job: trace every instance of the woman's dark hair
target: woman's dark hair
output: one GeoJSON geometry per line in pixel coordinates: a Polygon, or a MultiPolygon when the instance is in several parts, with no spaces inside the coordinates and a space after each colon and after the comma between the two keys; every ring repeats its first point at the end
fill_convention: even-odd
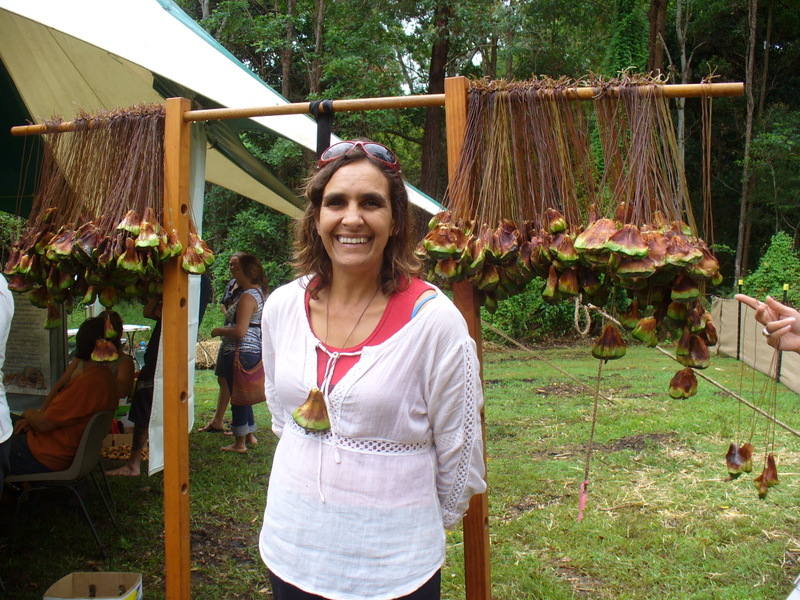
{"type": "Polygon", "coordinates": [[[261,290],[263,295],[269,292],[268,285],[268,281],[261,262],[256,256],[246,253],[239,253],[238,260],[239,267],[246,278],[250,283],[257,284],[261,290]]]}
{"type": "Polygon", "coordinates": [[[380,161],[370,156],[359,147],[354,148],[321,168],[308,181],[304,194],[307,201],[305,212],[295,223],[293,266],[299,275],[316,274],[316,282],[310,294],[316,298],[321,290],[331,285],[332,263],[316,229],[325,188],[336,171],[346,165],[365,160],[375,166],[388,181],[391,208],[394,225],[385,249],[380,275],[382,291],[389,296],[409,286],[411,277],[422,271],[422,263],[413,252],[411,215],[407,191],[400,175],[380,161]]]}
{"type": "Polygon", "coordinates": [[[97,340],[104,338],[105,324],[105,317],[99,316],[88,319],[81,324],[76,334],[76,344],[74,356],[82,360],[90,360],[97,340]]]}

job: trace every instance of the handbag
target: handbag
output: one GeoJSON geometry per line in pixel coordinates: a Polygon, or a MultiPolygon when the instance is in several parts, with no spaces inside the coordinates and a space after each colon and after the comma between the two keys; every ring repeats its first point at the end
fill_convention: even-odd
{"type": "Polygon", "coordinates": [[[233,369],[233,383],[231,395],[231,404],[238,406],[250,406],[261,402],[265,402],[266,398],[264,386],[265,382],[265,374],[262,359],[251,369],[244,369],[241,364],[239,358],[239,350],[238,343],[234,354],[233,369]]]}

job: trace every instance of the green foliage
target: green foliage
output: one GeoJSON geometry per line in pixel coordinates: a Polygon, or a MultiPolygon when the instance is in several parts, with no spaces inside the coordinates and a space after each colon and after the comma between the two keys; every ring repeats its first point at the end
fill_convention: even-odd
{"type": "Polygon", "coordinates": [[[800,167],[800,110],[792,110],[784,104],[775,104],[766,114],[761,129],[753,139],[751,147],[751,162],[752,174],[751,183],[753,210],[752,216],[755,226],[754,239],[781,229],[795,232],[800,231],[800,167]]]}
{"type": "Polygon", "coordinates": [[[23,219],[12,214],[0,211],[0,259],[4,265],[7,258],[11,245],[19,236],[24,226],[24,219],[23,219]]]}
{"type": "MultiPolygon", "coordinates": [[[[546,303],[541,296],[545,281],[537,278],[530,282],[524,291],[499,302],[497,310],[492,315],[483,307],[481,311],[482,319],[512,338],[524,342],[539,341],[550,338],[563,337],[569,332],[573,331],[574,313],[574,302],[564,301],[554,305],[546,303]]],[[[485,339],[505,343],[497,335],[490,331],[485,331],[485,339]]]]}
{"type": "Polygon", "coordinates": [[[767,294],[779,300],[783,297],[783,284],[789,284],[788,301],[795,306],[800,306],[800,253],[793,248],[793,239],[782,231],[774,235],[756,270],[744,279],[743,292],[749,295],[763,299],[767,294]]]}
{"type": "Polygon", "coordinates": [[[615,0],[616,13],[613,33],[609,47],[607,61],[607,74],[614,75],[624,70],[642,71],[646,68],[648,52],[647,44],[648,36],[648,24],[642,3],[638,0],[615,0]]]}
{"type": "Polygon", "coordinates": [[[216,294],[220,294],[229,277],[228,260],[233,253],[239,251],[251,253],[261,260],[272,289],[291,279],[293,271],[288,264],[291,254],[291,219],[265,206],[242,197],[222,188],[211,186],[206,195],[204,217],[204,237],[215,253],[217,259],[211,268],[212,282],[216,294]]]}

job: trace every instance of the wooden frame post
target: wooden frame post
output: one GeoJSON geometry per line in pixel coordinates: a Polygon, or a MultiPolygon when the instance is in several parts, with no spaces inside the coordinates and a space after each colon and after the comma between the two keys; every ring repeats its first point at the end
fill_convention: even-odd
{"type": "MultiPolygon", "coordinates": [[[[174,258],[163,266],[162,357],[164,378],[163,391],[164,489],[165,557],[166,595],[167,600],[189,600],[191,596],[190,564],[191,560],[189,496],[188,405],[188,274],[183,270],[180,258],[174,258]]],[[[176,231],[184,249],[188,246],[189,219],[190,123],[184,121],[184,113],[192,108],[190,101],[183,98],[171,98],[166,101],[164,152],[164,226],[176,231]]]]}
{"type": "MultiPolygon", "coordinates": [[[[466,600],[489,600],[491,596],[491,575],[489,551],[488,504],[488,492],[472,497],[464,522],[463,520],[466,600]]],[[[452,180],[460,158],[466,128],[467,106],[467,88],[468,80],[464,77],[446,78],[445,85],[445,103],[448,165],[448,177],[452,180]]],[[[476,344],[482,379],[482,339],[479,296],[476,289],[465,281],[453,284],[454,302],[466,320],[468,329],[476,344]]],[[[481,427],[484,444],[484,460],[486,456],[485,437],[485,413],[481,410],[481,427]]]]}

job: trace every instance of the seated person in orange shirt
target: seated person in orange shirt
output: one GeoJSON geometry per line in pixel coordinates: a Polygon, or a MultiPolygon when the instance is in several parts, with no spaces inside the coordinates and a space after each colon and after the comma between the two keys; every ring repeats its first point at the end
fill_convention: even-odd
{"type": "Polygon", "coordinates": [[[92,359],[96,343],[105,339],[105,322],[103,317],[96,317],[83,322],[76,335],[75,357],[80,360],[80,372],[61,388],[44,409],[27,409],[15,424],[14,431],[11,441],[10,474],[15,475],[65,470],[71,465],[88,421],[95,412],[114,409],[118,406],[118,391],[116,378],[109,367],[92,359]]]}
{"type": "MultiPolygon", "coordinates": [[[[118,355],[116,359],[103,362],[111,371],[115,375],[119,398],[126,398],[132,393],[135,373],[135,367],[132,357],[124,353],[122,347],[123,323],[119,314],[114,311],[107,309],[95,318],[102,319],[106,331],[105,336],[115,347],[118,355]],[[109,338],[108,330],[110,326],[115,332],[114,338],[109,338]]],[[[84,361],[79,358],[76,352],[62,375],[51,389],[40,408],[41,411],[45,411],[54,397],[75,377],[82,373],[84,361]]]]}

